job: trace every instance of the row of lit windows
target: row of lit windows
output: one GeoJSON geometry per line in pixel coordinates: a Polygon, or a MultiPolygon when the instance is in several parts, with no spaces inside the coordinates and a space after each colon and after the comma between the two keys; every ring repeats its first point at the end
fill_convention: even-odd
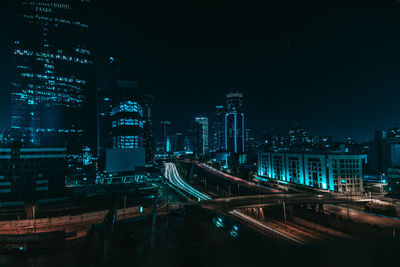
{"type": "Polygon", "coordinates": [[[139,137],[137,136],[117,136],[113,138],[115,148],[138,148],[139,144],[139,137]]]}
{"type": "Polygon", "coordinates": [[[36,74],[36,75],[33,73],[22,73],[19,75],[23,78],[36,78],[44,80],[54,80],[62,82],[76,83],[79,84],[86,84],[86,81],[84,80],[71,78],[58,76],[43,74],[36,74]]]}
{"type": "Polygon", "coordinates": [[[85,64],[91,64],[94,63],[90,60],[77,57],[67,56],[58,54],[54,54],[45,52],[34,52],[29,50],[23,49],[15,49],[14,51],[14,55],[25,56],[31,56],[35,55],[36,57],[47,58],[62,60],[70,62],[85,64]]]}
{"type": "MultiPolygon", "coordinates": [[[[31,132],[50,132],[67,133],[81,133],[84,131],[81,129],[63,129],[45,128],[37,128],[29,127],[25,127],[23,128],[31,132]]],[[[19,129],[22,127],[14,125],[10,127],[14,129],[19,129]]]]}
{"type": "MultiPolygon", "coordinates": [[[[23,15],[24,18],[29,19],[35,19],[41,21],[53,22],[60,23],[77,26],[80,27],[87,29],[90,27],[87,24],[79,22],[80,21],[73,21],[60,18],[53,18],[45,16],[35,15],[36,16],[30,15],[23,15]]],[[[47,11],[42,11],[45,12],[47,11]]]]}
{"type": "Polygon", "coordinates": [[[111,111],[111,115],[115,115],[116,113],[125,112],[138,112],[142,117],[143,115],[143,111],[141,105],[140,106],[137,102],[129,101],[123,101],[125,102],[121,102],[118,106],[114,107],[111,111]]]}
{"type": "Polygon", "coordinates": [[[120,119],[117,121],[112,121],[112,127],[114,128],[118,126],[138,126],[142,128],[143,128],[143,121],[136,119],[126,118],[122,118],[124,119],[120,119]]]}

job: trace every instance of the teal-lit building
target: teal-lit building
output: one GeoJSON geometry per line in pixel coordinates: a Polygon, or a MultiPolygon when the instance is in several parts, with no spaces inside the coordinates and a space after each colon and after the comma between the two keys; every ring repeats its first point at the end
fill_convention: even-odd
{"type": "Polygon", "coordinates": [[[363,192],[363,170],[365,155],[355,155],[331,153],[301,153],[279,152],[258,152],[258,175],[262,178],[273,179],[287,183],[292,183],[320,189],[329,190],[337,192],[363,192]]]}
{"type": "Polygon", "coordinates": [[[54,0],[50,1],[34,0],[27,1],[19,0],[14,0],[17,13],[14,28],[13,54],[15,66],[15,77],[12,84],[12,112],[11,125],[13,136],[23,141],[25,146],[45,147],[66,146],[79,150],[82,146],[89,145],[95,148],[96,138],[96,116],[93,62],[89,39],[90,0],[54,0]]]}

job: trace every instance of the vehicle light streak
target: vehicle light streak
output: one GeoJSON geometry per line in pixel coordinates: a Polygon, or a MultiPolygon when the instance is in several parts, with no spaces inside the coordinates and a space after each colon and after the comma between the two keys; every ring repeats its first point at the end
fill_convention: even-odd
{"type": "Polygon", "coordinates": [[[165,176],[168,180],[171,183],[175,186],[184,191],[190,195],[201,201],[207,200],[211,200],[212,199],[208,196],[200,192],[189,185],[181,178],[178,172],[174,163],[164,163],[165,169],[165,176]]]}

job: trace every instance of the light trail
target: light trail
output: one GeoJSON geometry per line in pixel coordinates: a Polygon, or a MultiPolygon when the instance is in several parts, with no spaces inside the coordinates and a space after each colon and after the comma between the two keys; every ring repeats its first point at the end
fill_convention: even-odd
{"type": "Polygon", "coordinates": [[[207,200],[211,200],[211,198],[195,189],[184,181],[180,176],[174,163],[164,163],[165,169],[164,173],[169,182],[180,189],[184,191],[190,195],[201,201],[207,200]]]}
{"type": "Polygon", "coordinates": [[[223,178],[243,185],[257,190],[271,192],[278,193],[283,191],[275,189],[274,189],[264,186],[259,185],[253,182],[248,181],[231,175],[225,173],[211,167],[205,164],[196,162],[195,164],[200,167],[223,178]]]}

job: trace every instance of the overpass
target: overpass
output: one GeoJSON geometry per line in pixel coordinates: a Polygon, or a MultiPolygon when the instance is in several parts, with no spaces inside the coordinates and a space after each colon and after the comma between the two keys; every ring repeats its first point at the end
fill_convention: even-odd
{"type": "Polygon", "coordinates": [[[373,200],[360,196],[351,196],[324,194],[317,195],[305,193],[301,194],[297,193],[278,193],[280,194],[258,195],[237,196],[217,198],[199,203],[202,207],[222,211],[229,211],[235,209],[254,207],[263,207],[285,203],[288,204],[312,204],[314,205],[323,204],[356,203],[357,202],[368,202],[373,200]]]}

